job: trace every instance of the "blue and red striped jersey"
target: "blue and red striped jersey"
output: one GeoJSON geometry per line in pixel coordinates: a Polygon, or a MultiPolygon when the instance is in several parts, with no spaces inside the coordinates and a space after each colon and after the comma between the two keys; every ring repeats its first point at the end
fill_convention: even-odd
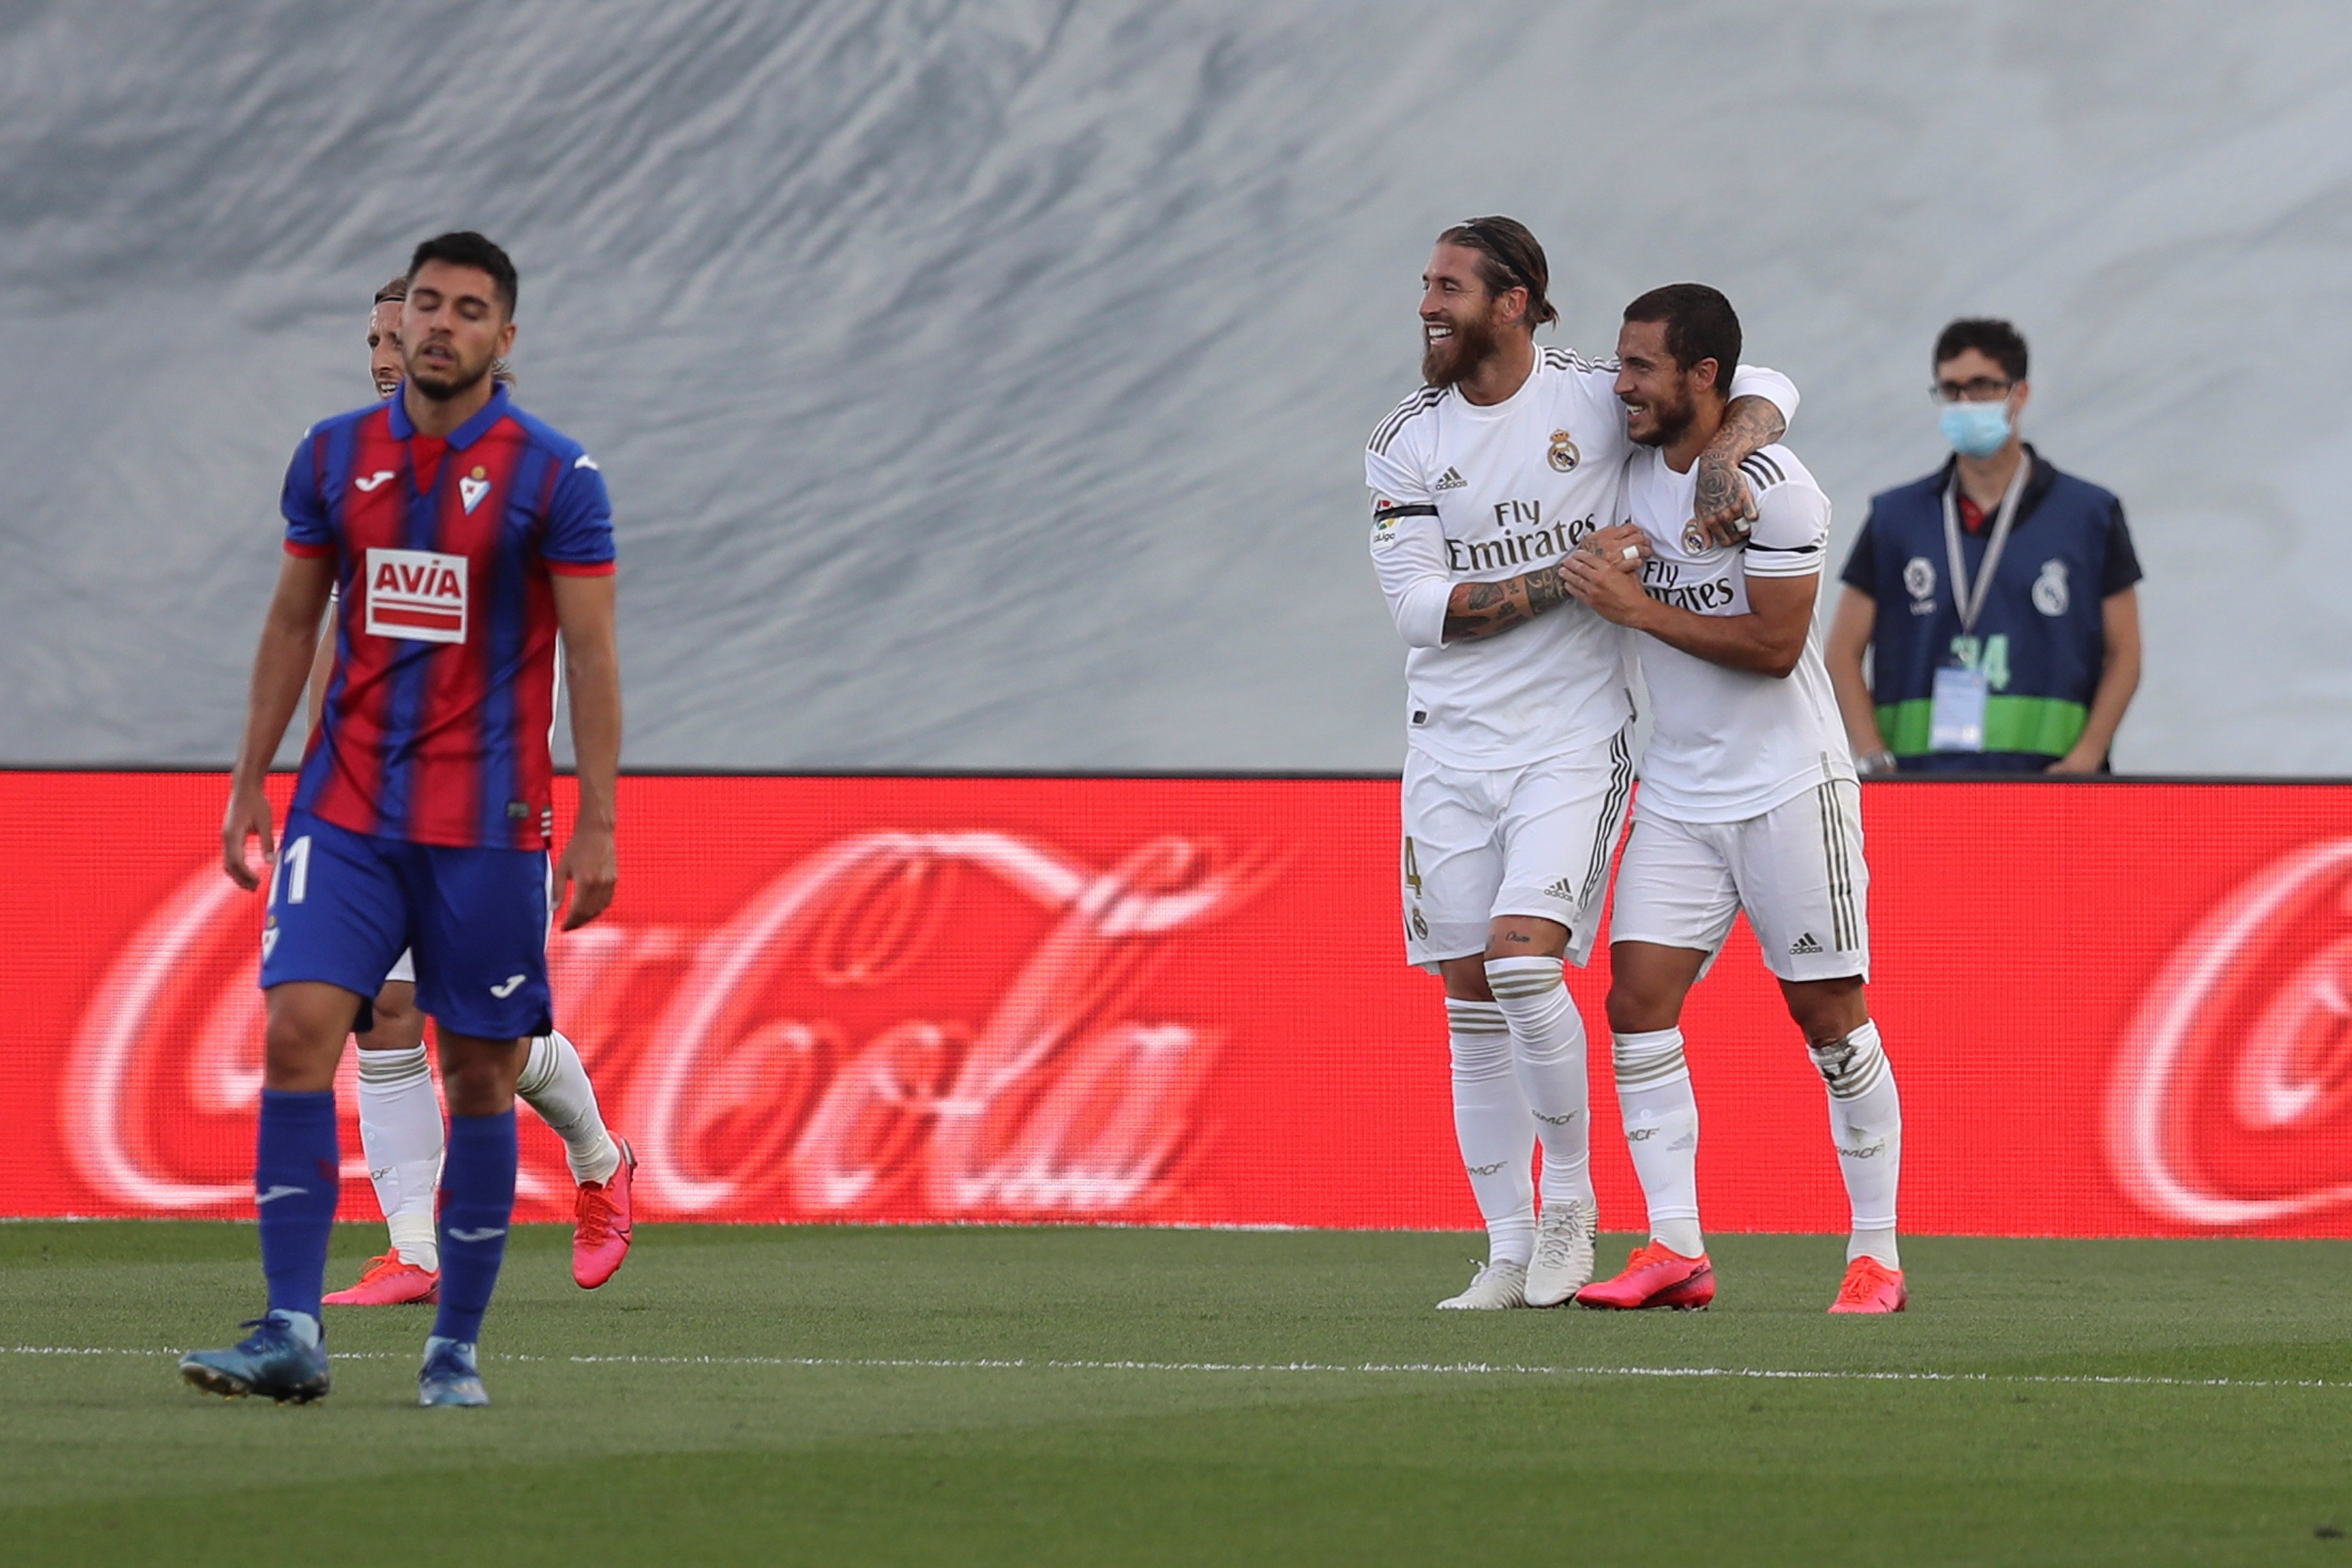
{"type": "Polygon", "coordinates": [[[324,421],[306,432],[289,468],[282,500],[288,552],[336,559],[341,607],[322,720],[307,747],[293,805],[350,830],[436,846],[543,848],[552,840],[551,735],[558,625],[550,574],[607,574],[616,570],[610,506],[600,471],[582,446],[518,408],[501,385],[484,408],[444,441],[416,434],[399,397],[324,421]]]}

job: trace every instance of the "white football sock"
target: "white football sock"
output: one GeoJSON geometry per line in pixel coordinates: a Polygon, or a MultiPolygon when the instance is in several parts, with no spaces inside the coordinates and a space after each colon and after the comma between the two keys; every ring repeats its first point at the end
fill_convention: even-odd
{"type": "Polygon", "coordinates": [[[421,1045],[406,1050],[362,1050],[359,1052],[358,1114],[363,1152],[394,1251],[404,1261],[431,1272],[438,1268],[436,1196],[444,1148],[444,1123],[425,1048],[421,1045]]]}
{"type": "Polygon", "coordinates": [[[1459,1147],[1479,1209],[1486,1223],[1490,1244],[1489,1262],[1526,1266],[1532,1260],[1535,1231],[1534,1190],[1530,1171],[1537,1129],[1515,1071],[1513,1040],[1500,1006],[1494,1003],[1448,998],[1447,1002],[1454,1118],[1459,1147]]]}
{"type": "Polygon", "coordinates": [[[1489,984],[1509,1026],[1515,1043],[1518,1081],[1535,1120],[1542,1151],[1540,1194],[1546,1205],[1570,1200],[1591,1207],[1596,1203],[1590,1168],[1590,1117],[1586,1037],[1580,1016],[1564,984],[1560,958],[1528,956],[1488,960],[1486,966],[1489,984]]]}
{"type": "Polygon", "coordinates": [[[1698,1117],[1679,1028],[1658,1031],[1614,1035],[1612,1052],[1619,1099],[1630,1153],[1644,1194],[1652,1237],[1685,1258],[1704,1253],[1696,1182],[1698,1117]]]}
{"type": "Polygon", "coordinates": [[[1841,1042],[1808,1050],[1828,1088],[1830,1124],[1850,1203],[1853,1226],[1848,1251],[1848,1262],[1867,1254],[1890,1269],[1900,1269],[1895,1231],[1902,1135],[1899,1099],[1895,1077],[1874,1021],[1867,1021],[1841,1042]]]}
{"type": "Polygon", "coordinates": [[[600,1183],[608,1179],[620,1163],[620,1152],[604,1123],[593,1086],[574,1046],[559,1031],[531,1039],[529,1058],[517,1083],[517,1092],[566,1143],[568,1163],[576,1183],[600,1183]]]}

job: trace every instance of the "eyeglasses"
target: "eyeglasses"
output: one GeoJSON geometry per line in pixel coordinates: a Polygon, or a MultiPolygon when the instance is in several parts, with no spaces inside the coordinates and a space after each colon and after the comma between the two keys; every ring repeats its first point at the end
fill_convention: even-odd
{"type": "Polygon", "coordinates": [[[1960,402],[1981,403],[2004,399],[2016,384],[2015,381],[1988,377],[1977,377],[1965,382],[1941,380],[1928,390],[1933,401],[1945,404],[1960,402]]]}

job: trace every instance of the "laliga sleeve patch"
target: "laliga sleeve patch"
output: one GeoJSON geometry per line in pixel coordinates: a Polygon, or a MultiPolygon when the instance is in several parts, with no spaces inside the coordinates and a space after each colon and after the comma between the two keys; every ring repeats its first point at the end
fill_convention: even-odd
{"type": "Polygon", "coordinates": [[[435,552],[371,548],[366,554],[366,633],[406,640],[448,643],[464,643],[467,628],[467,563],[465,556],[435,552]]]}

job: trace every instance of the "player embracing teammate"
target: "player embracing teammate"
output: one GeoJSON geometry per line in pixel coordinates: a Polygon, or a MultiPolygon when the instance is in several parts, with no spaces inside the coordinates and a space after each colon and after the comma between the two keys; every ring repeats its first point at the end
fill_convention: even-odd
{"type": "Polygon", "coordinates": [[[1578,1291],[1578,1301],[1593,1308],[1705,1308],[1716,1292],[1700,1228],[1696,1173],[1699,1125],[1679,1024],[1682,1004],[1744,910],[1827,1089],[1830,1125],[1852,1212],[1848,1268],[1832,1312],[1900,1312],[1908,1300],[1895,1237],[1902,1131],[1896,1083],[1864,995],[1869,963],[1864,861],[1855,770],[1822,656],[1814,612],[1832,509],[1822,490],[1786,447],[1770,445],[1743,461],[1758,508],[1752,536],[1728,548],[1687,527],[1698,461],[1727,414],[1723,368],[1738,363],[1742,330],[1728,301],[1714,289],[1685,282],[1646,292],[1625,310],[1617,386],[1638,451],[1629,464],[1626,500],[1650,554],[1637,574],[1606,560],[1573,559],[1563,567],[1570,593],[1605,618],[1629,628],[1654,710],[1635,824],[1616,879],[1608,1005],[1624,1134],[1647,1201],[1651,1237],[1616,1278],[1578,1291]]]}
{"type": "Polygon", "coordinates": [[[413,257],[402,331],[406,375],[398,396],[314,425],[297,447],[285,483],[286,558],[263,629],[222,838],[225,870],[246,888],[258,886],[246,847],[257,837],[270,876],[261,972],[268,1017],[255,1180],[268,1310],[238,1345],[184,1356],[182,1375],[211,1392],[306,1402],[327,1393],[331,1378],[321,1321],[324,1264],[341,1186],[334,1076],[343,1045],[404,947],[414,949],[419,1007],[437,1020],[449,1121],[439,1216],[440,1302],[418,1374],[421,1405],[486,1405],[475,1347],[503,1258],[517,1176],[514,1096],[530,1037],[551,1031],[547,930],[562,883],[574,885],[566,929],[584,924],[608,906],[617,881],[614,800],[621,732],[612,521],[601,473],[578,444],[520,411],[491,373],[515,339],[516,272],[502,249],[469,231],[428,239],[413,257]],[[280,845],[274,846],[265,772],[299,701],[322,613],[339,588],[342,626],[322,719],[307,750],[280,845]],[[572,838],[552,866],[552,769],[548,744],[559,631],[569,677],[581,807],[572,838]]]}
{"type": "MultiPolygon", "coordinates": [[[[1372,563],[1407,653],[1407,741],[1400,870],[1407,960],[1440,973],[1445,989],[1456,1139],[1489,1236],[1489,1259],[1445,1309],[1501,1309],[1563,1303],[1591,1277],[1596,1209],[1590,1173],[1585,1030],[1562,980],[1562,961],[1587,962],[1633,783],[1630,701],[1621,630],[1570,596],[1564,565],[1573,558],[1639,560],[1639,531],[1622,526],[1628,410],[1616,395],[1615,369],[1534,343],[1535,328],[1554,321],[1545,254],[1524,226],[1506,217],[1461,223],[1440,235],[1423,281],[1423,384],[1376,427],[1366,452],[1372,563]],[[1529,1170],[1541,1142],[1540,1215],[1529,1170]]],[[[1730,531],[1748,503],[1738,465],[1784,430],[1795,389],[1771,372],[1743,371],[1696,463],[1696,527],[1730,531]]]]}

